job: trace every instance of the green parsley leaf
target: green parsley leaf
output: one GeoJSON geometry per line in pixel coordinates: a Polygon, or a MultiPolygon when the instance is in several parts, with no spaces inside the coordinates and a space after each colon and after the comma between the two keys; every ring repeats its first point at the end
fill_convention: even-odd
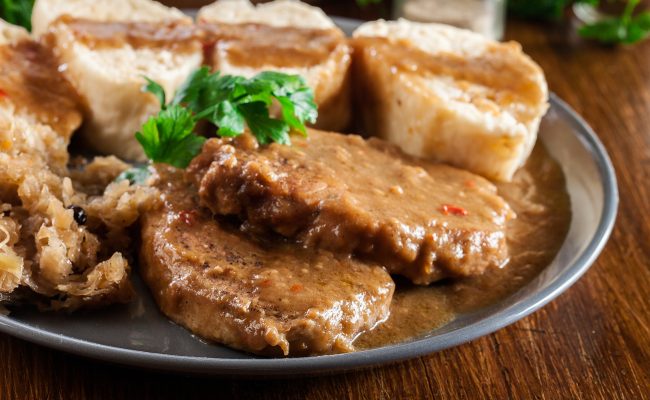
{"type": "Polygon", "coordinates": [[[290,128],[295,130],[299,132],[303,135],[306,135],[306,131],[305,126],[301,122],[297,116],[294,104],[289,97],[282,96],[277,98],[277,102],[278,101],[281,107],[282,116],[290,128]]]}
{"type": "Polygon", "coordinates": [[[642,13],[633,18],[633,19],[636,23],[641,29],[649,30],[650,28],[650,12],[646,11],[642,13]]]}
{"type": "Polygon", "coordinates": [[[217,136],[232,137],[242,134],[247,127],[261,145],[276,142],[283,144],[290,144],[290,132],[294,131],[306,135],[305,122],[314,123],[318,115],[313,93],[300,76],[268,71],[259,74],[249,79],[239,76],[211,74],[208,68],[204,67],[193,72],[179,89],[170,103],[166,105],[165,92],[159,84],[147,78],[143,91],[151,93],[157,98],[161,105],[161,111],[155,116],[148,119],[136,136],[150,160],[169,164],[184,169],[200,151],[206,139],[193,133],[198,121],[206,120],[217,126],[217,136]],[[270,109],[279,110],[279,117],[271,116],[270,109]]]}
{"type": "Polygon", "coordinates": [[[297,75],[288,75],[271,71],[266,71],[257,75],[253,80],[253,84],[268,84],[272,96],[277,100],[280,105],[283,118],[293,130],[306,134],[305,122],[315,123],[317,116],[317,107],[314,100],[313,93],[306,85],[304,79],[297,75]]]}
{"type": "Polygon", "coordinates": [[[34,0],[0,0],[0,17],[9,23],[21,26],[31,31],[31,16],[34,3],[34,0]]]}
{"type": "Polygon", "coordinates": [[[305,81],[300,75],[290,75],[273,71],[265,71],[260,73],[251,79],[251,86],[258,85],[260,91],[270,90],[275,96],[285,96],[298,90],[305,87],[305,81]]]}
{"type": "Polygon", "coordinates": [[[361,7],[365,7],[371,4],[376,4],[381,3],[382,0],[356,0],[357,5],[361,7]]]}
{"type": "Polygon", "coordinates": [[[560,20],[563,16],[566,8],[573,3],[587,3],[595,6],[599,4],[599,0],[508,0],[507,3],[508,11],[516,16],[530,19],[543,20],[560,20]]]}
{"type": "Polygon", "coordinates": [[[185,168],[200,151],[206,139],[193,133],[196,122],[189,110],[177,105],[173,105],[160,112],[157,116],[149,118],[135,136],[148,158],[154,162],[166,163],[179,168],[185,168]]]}
{"type": "Polygon", "coordinates": [[[147,165],[142,165],[133,167],[123,172],[115,178],[115,182],[119,182],[124,180],[128,180],[133,186],[135,184],[140,185],[145,184],[151,175],[151,171],[149,169],[147,165]]]}
{"type": "Polygon", "coordinates": [[[190,75],[177,91],[171,103],[173,105],[178,105],[184,103],[194,110],[199,102],[199,97],[204,87],[206,87],[209,75],[209,67],[201,67],[190,74],[190,75]]]}
{"type": "Polygon", "coordinates": [[[246,120],[249,128],[259,143],[263,145],[268,144],[273,141],[286,145],[290,144],[289,132],[290,128],[286,122],[269,117],[268,109],[263,103],[257,102],[241,104],[239,108],[246,120]]]}
{"type": "Polygon", "coordinates": [[[587,24],[580,28],[579,33],[582,37],[594,39],[607,44],[621,43],[626,44],[632,44],[642,40],[650,36],[650,12],[643,12],[633,17],[633,12],[640,0],[629,0],[623,13],[620,17],[610,18],[605,19],[592,24],[587,24]]]}
{"type": "Polygon", "coordinates": [[[569,0],[508,0],[508,10],[515,15],[526,18],[549,20],[557,20],[562,17],[565,7],[569,5],[569,0]]]}
{"type": "Polygon", "coordinates": [[[301,76],[269,71],[262,72],[252,78],[248,79],[238,76],[211,74],[205,66],[192,74],[174,97],[172,104],[182,104],[192,111],[196,119],[205,119],[218,126],[218,136],[234,136],[244,133],[246,124],[259,142],[265,144],[274,141],[286,144],[290,144],[289,131],[293,130],[302,134],[306,134],[305,122],[314,123],[318,115],[313,93],[301,76]],[[280,107],[281,119],[271,117],[269,111],[277,103],[280,107]]]}
{"type": "Polygon", "coordinates": [[[607,19],[596,23],[583,25],[579,30],[579,33],[582,37],[595,39],[605,43],[615,43],[624,41],[628,34],[627,29],[618,18],[607,19]]]}
{"type": "Polygon", "coordinates": [[[314,100],[313,91],[303,88],[289,94],[288,98],[293,104],[296,117],[302,122],[306,121],[310,123],[315,123],[318,117],[317,106],[314,100]]]}
{"type": "Polygon", "coordinates": [[[226,100],[219,103],[215,110],[215,115],[210,119],[219,127],[217,133],[220,136],[233,137],[239,135],[244,130],[245,122],[244,116],[238,108],[234,104],[227,100],[226,100]]]}
{"type": "Polygon", "coordinates": [[[166,108],[166,95],[164,90],[161,85],[147,77],[143,77],[148,83],[141,89],[145,92],[148,92],[153,94],[158,100],[161,106],[161,110],[166,108]]]}

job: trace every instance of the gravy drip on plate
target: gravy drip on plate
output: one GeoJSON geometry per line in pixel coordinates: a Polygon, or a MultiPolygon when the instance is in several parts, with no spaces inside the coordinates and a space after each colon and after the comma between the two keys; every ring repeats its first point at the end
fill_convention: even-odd
{"type": "Polygon", "coordinates": [[[498,302],[526,285],[542,271],[554,258],[566,237],[571,219],[570,200],[561,168],[550,156],[542,144],[538,144],[526,165],[517,172],[512,182],[498,184],[499,194],[506,199],[517,214],[517,218],[508,222],[507,234],[511,261],[503,268],[490,270],[481,276],[450,282],[440,282],[427,287],[418,287],[401,280],[396,281],[397,285],[391,306],[391,315],[388,320],[369,333],[362,335],[355,343],[357,349],[372,348],[406,341],[423,335],[454,320],[458,315],[478,310],[498,302]]]}

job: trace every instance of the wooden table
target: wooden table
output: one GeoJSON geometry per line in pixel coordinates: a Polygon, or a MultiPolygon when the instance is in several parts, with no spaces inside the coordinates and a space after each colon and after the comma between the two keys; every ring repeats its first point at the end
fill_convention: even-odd
{"type": "Polygon", "coordinates": [[[0,399],[166,399],[211,398],[327,399],[358,398],[362,399],[425,398],[466,399],[481,398],[504,399],[649,399],[650,393],[650,41],[630,48],[608,48],[581,43],[563,27],[510,22],[506,37],[522,42],[524,48],[545,70],[551,88],[586,118],[599,135],[610,153],[618,174],[621,199],[618,221],[611,239],[600,258],[585,276],[561,297],[534,314],[496,333],[456,348],[398,364],[330,377],[259,381],[177,376],[116,366],[72,356],[1,335],[0,348],[3,364],[0,370],[0,399]]]}

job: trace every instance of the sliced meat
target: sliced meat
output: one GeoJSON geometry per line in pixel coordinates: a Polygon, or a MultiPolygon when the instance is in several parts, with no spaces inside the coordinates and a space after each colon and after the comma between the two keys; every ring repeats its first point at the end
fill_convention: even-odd
{"type": "Polygon", "coordinates": [[[249,134],[233,139],[214,139],[207,142],[202,152],[189,167],[188,175],[200,188],[201,203],[219,215],[236,215],[244,221],[243,227],[257,234],[270,230],[290,238],[295,238],[306,247],[323,248],[342,254],[354,254],[385,265],[391,273],[404,275],[419,284],[426,284],[442,278],[480,274],[488,267],[501,265],[508,259],[504,224],[513,214],[506,202],[497,195],[495,186],[476,175],[446,166],[423,162],[405,155],[394,147],[376,139],[365,141],[361,137],[310,130],[308,138],[294,138],[293,147],[274,144],[260,148],[249,134]]]}
{"type": "Polygon", "coordinates": [[[345,352],[353,350],[352,341],[360,334],[387,318],[394,288],[391,278],[382,267],[364,264],[345,257],[336,257],[329,252],[303,250],[287,244],[256,243],[246,238],[242,233],[214,220],[209,211],[199,209],[196,189],[179,184],[182,176],[169,175],[162,180],[164,207],[146,214],[142,223],[141,273],[164,314],[201,337],[254,353],[270,355],[301,355],[345,352]]]}

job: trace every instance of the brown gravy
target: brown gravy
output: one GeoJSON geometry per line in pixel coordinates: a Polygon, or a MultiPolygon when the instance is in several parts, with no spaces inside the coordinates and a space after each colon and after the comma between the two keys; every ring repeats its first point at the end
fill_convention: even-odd
{"type": "Polygon", "coordinates": [[[24,40],[13,45],[0,47],[0,102],[11,101],[18,110],[28,110],[41,123],[49,125],[57,132],[67,137],[81,124],[81,99],[70,83],[57,71],[58,63],[52,51],[42,44],[29,40],[24,40]]]}
{"type": "Polygon", "coordinates": [[[93,49],[119,47],[127,44],[134,48],[169,48],[175,51],[194,51],[201,45],[209,54],[215,46],[226,52],[229,62],[234,65],[255,68],[271,65],[278,67],[290,67],[294,66],[309,67],[324,62],[346,40],[341,32],[335,29],[312,29],[289,27],[275,27],[262,24],[246,23],[242,24],[202,23],[198,26],[192,25],[183,20],[169,21],[159,23],[135,22],[101,22],[67,16],[57,19],[57,24],[64,24],[81,43],[93,49]]]}
{"type": "Polygon", "coordinates": [[[200,39],[203,34],[193,25],[183,20],[174,20],[153,23],[143,22],[102,22],[63,15],[52,25],[64,24],[80,42],[92,49],[113,48],[127,44],[135,48],[170,48],[176,52],[193,51],[201,46],[200,39]]]}
{"type": "Polygon", "coordinates": [[[275,27],[262,24],[247,23],[237,24],[220,24],[201,23],[200,28],[205,32],[206,42],[216,44],[220,50],[225,50],[230,63],[237,66],[244,66],[252,68],[259,68],[270,65],[278,67],[290,67],[294,66],[307,67],[317,65],[327,60],[330,56],[345,40],[341,32],[335,29],[312,29],[289,27],[275,27]]]}
{"type": "Polygon", "coordinates": [[[517,51],[520,45],[515,42],[491,46],[484,52],[476,56],[464,57],[451,53],[441,52],[434,57],[415,47],[411,42],[404,40],[392,40],[376,37],[361,37],[350,40],[356,52],[364,52],[384,65],[390,66],[392,70],[402,73],[411,73],[420,76],[448,76],[467,84],[474,83],[494,90],[489,94],[490,100],[501,106],[505,106],[519,100],[525,104],[540,104],[545,96],[536,80],[531,78],[536,76],[537,68],[534,64],[520,61],[521,56],[517,51]]]}
{"type": "Polygon", "coordinates": [[[543,145],[538,143],[526,165],[516,173],[513,182],[498,184],[500,195],[506,199],[517,214],[517,218],[509,222],[508,235],[510,261],[504,268],[491,270],[479,277],[463,279],[453,282],[442,282],[425,287],[412,285],[399,279],[391,307],[391,315],[387,321],[371,331],[360,336],[354,344],[359,349],[372,348],[405,341],[421,336],[454,320],[456,316],[486,307],[506,297],[526,285],[548,265],[557,253],[567,234],[571,218],[570,199],[566,189],[564,176],[559,165],[552,159],[543,145]]]}
{"type": "Polygon", "coordinates": [[[506,221],[514,215],[505,201],[496,194],[496,188],[488,181],[466,171],[409,157],[387,142],[375,139],[364,140],[359,136],[309,130],[307,138],[293,137],[291,146],[276,144],[261,147],[251,135],[209,140],[187,170],[188,177],[200,188],[201,203],[218,215],[236,216],[245,223],[245,230],[263,235],[273,232],[290,239],[305,247],[327,249],[337,254],[354,255],[364,260],[381,264],[391,273],[406,277],[419,284],[426,284],[451,276],[474,276],[491,267],[507,262],[506,221]]]}

